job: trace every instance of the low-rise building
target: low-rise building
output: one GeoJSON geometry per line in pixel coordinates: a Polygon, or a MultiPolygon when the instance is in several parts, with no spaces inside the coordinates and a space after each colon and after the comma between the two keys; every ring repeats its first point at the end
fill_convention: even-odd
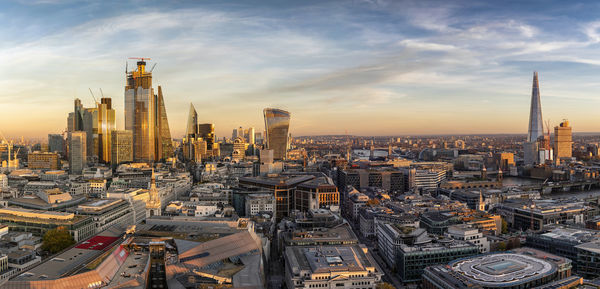
{"type": "Polygon", "coordinates": [[[461,224],[459,225],[454,225],[449,227],[446,233],[447,236],[453,239],[465,241],[472,243],[478,246],[480,253],[486,253],[490,252],[490,244],[486,237],[481,233],[478,229],[466,224],[461,224]]]}
{"type": "Polygon", "coordinates": [[[423,288],[430,289],[446,289],[479,288],[491,289],[496,288],[572,288],[583,283],[582,277],[571,276],[571,261],[567,259],[530,248],[520,248],[510,252],[482,255],[475,257],[461,259],[450,262],[446,265],[439,265],[428,267],[423,273],[423,288]]]}
{"type": "Polygon", "coordinates": [[[375,289],[376,285],[381,279],[382,273],[377,267],[375,262],[367,251],[366,247],[362,247],[358,245],[351,245],[349,246],[329,246],[287,247],[285,251],[285,281],[287,288],[291,289],[330,288],[350,289],[361,288],[375,289]]]}
{"type": "Polygon", "coordinates": [[[0,208],[0,223],[9,226],[11,230],[27,232],[30,232],[37,236],[43,236],[46,231],[60,227],[66,228],[70,233],[73,238],[77,241],[83,240],[95,234],[96,231],[93,219],[87,216],[76,215],[72,213],[34,210],[12,207],[7,208],[0,208]]]}

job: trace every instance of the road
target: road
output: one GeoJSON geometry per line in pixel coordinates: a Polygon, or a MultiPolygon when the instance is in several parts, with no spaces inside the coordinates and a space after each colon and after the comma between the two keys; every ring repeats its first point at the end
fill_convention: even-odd
{"type": "Polygon", "coordinates": [[[400,281],[396,275],[391,272],[391,268],[388,267],[386,262],[382,259],[378,252],[374,249],[377,247],[376,241],[374,240],[362,237],[357,224],[353,224],[349,222],[355,234],[358,238],[360,243],[365,244],[371,253],[373,257],[383,271],[384,275],[382,279],[386,282],[392,284],[396,288],[407,288],[400,281]]]}

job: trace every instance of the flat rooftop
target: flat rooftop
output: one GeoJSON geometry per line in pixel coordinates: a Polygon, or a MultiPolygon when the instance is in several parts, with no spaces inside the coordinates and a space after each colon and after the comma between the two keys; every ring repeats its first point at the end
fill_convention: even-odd
{"type": "Polygon", "coordinates": [[[308,270],[314,273],[345,272],[355,272],[364,271],[373,266],[362,250],[357,244],[350,246],[324,246],[302,247],[286,247],[286,257],[293,266],[297,266],[301,270],[308,270]]]}

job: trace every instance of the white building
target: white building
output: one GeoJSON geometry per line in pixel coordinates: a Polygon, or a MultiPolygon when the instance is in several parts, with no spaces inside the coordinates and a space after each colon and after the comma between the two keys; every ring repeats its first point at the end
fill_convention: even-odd
{"type": "Polygon", "coordinates": [[[449,226],[446,235],[452,238],[457,240],[461,240],[469,242],[479,247],[480,253],[488,253],[490,250],[490,244],[486,237],[476,228],[470,226],[465,224],[461,224],[457,225],[449,226]]]}
{"type": "Polygon", "coordinates": [[[339,289],[372,289],[376,288],[376,284],[380,282],[382,274],[378,269],[375,262],[367,251],[367,248],[359,245],[353,245],[351,246],[320,246],[316,247],[288,246],[285,250],[285,281],[288,289],[334,288],[339,289]]]}

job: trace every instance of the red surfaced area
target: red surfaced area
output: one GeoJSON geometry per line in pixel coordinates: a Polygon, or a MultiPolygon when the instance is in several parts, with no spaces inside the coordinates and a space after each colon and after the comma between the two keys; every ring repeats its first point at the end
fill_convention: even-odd
{"type": "Polygon", "coordinates": [[[120,238],[116,237],[100,236],[96,236],[92,238],[83,242],[74,248],[93,250],[103,250],[118,239],[120,238]]]}

